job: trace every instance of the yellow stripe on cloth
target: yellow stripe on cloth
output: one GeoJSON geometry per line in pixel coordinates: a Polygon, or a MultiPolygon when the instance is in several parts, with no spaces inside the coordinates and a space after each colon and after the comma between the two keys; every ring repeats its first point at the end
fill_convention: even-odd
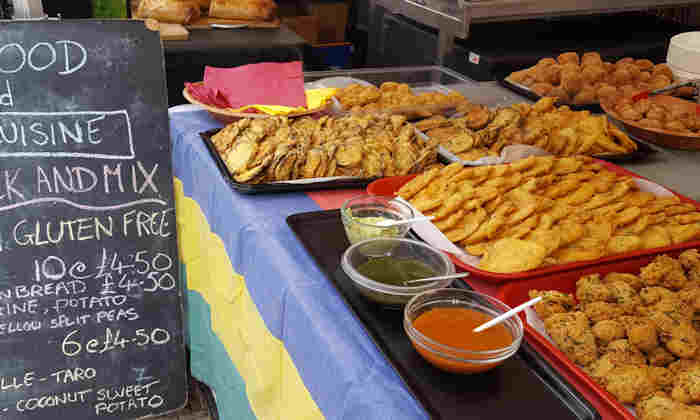
{"type": "Polygon", "coordinates": [[[335,88],[320,88],[316,89],[310,89],[305,91],[307,102],[307,107],[291,107],[276,105],[250,105],[234,109],[229,109],[229,111],[242,113],[254,109],[269,115],[288,115],[294,113],[301,113],[309,110],[313,110],[321,107],[336,93],[337,89],[335,88]]]}
{"type": "Polygon", "coordinates": [[[221,238],[211,231],[205,216],[196,201],[184,195],[181,181],[175,178],[175,194],[180,253],[183,262],[186,266],[188,288],[201,294],[211,308],[211,328],[224,345],[231,360],[246,383],[246,392],[252,409],[259,420],[297,419],[324,419],[323,415],[306,388],[283,343],[268,330],[250,295],[243,277],[235,272],[221,238]]]}

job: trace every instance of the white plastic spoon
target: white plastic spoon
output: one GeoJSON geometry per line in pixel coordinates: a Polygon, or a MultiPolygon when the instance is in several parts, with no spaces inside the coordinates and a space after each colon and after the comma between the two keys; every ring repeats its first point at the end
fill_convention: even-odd
{"type": "Polygon", "coordinates": [[[406,224],[415,222],[420,221],[433,220],[436,216],[422,216],[408,219],[400,220],[383,220],[376,223],[376,225],[383,227],[389,227],[406,224]]]}
{"type": "Polygon", "coordinates": [[[404,282],[404,285],[407,285],[415,283],[424,282],[432,282],[440,280],[449,279],[454,279],[466,277],[470,274],[467,272],[461,272],[463,273],[458,273],[450,275],[431,277],[413,280],[408,281],[404,282]]]}
{"type": "Polygon", "coordinates": [[[477,333],[489,328],[502,322],[525,309],[530,306],[534,305],[542,299],[541,295],[522,304],[483,324],[475,328],[474,328],[473,332],[477,333]]]}

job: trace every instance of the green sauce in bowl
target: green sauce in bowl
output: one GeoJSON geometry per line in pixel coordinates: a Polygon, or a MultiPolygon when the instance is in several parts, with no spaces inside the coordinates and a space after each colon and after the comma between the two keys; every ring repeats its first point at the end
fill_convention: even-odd
{"type": "Polygon", "coordinates": [[[366,277],[377,282],[394,286],[405,286],[404,282],[408,281],[437,276],[440,274],[426,264],[416,259],[406,258],[398,258],[390,256],[384,256],[382,257],[372,258],[361,265],[357,267],[357,271],[366,277]]]}

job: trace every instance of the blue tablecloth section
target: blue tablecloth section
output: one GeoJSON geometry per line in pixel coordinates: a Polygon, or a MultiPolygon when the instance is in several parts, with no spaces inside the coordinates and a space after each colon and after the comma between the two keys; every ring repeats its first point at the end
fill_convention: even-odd
{"type": "MultiPolygon", "coordinates": [[[[428,417],[346,306],[337,292],[294,236],[285,219],[290,214],[318,210],[317,204],[304,193],[260,195],[244,195],[233,191],[220,172],[198,133],[221,126],[202,111],[171,112],[170,121],[175,176],[182,181],[185,195],[199,204],[213,232],[221,237],[234,269],[243,276],[256,306],[270,332],[282,341],[313,399],[327,419],[422,419],[428,417]]],[[[218,401],[228,397],[212,383],[218,401]]],[[[190,311],[205,310],[204,305],[189,306],[190,311]]],[[[193,360],[193,364],[209,362],[205,360],[193,360]]],[[[222,420],[239,420],[234,415],[222,420]]]]}

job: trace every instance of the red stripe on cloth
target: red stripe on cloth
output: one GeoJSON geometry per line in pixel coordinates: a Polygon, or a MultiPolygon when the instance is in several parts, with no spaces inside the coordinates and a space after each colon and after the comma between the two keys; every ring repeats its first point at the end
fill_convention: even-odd
{"type": "Polygon", "coordinates": [[[365,193],[365,190],[361,189],[352,189],[348,190],[342,189],[337,190],[329,190],[309,192],[305,193],[323,210],[338,209],[350,198],[365,193]]]}

